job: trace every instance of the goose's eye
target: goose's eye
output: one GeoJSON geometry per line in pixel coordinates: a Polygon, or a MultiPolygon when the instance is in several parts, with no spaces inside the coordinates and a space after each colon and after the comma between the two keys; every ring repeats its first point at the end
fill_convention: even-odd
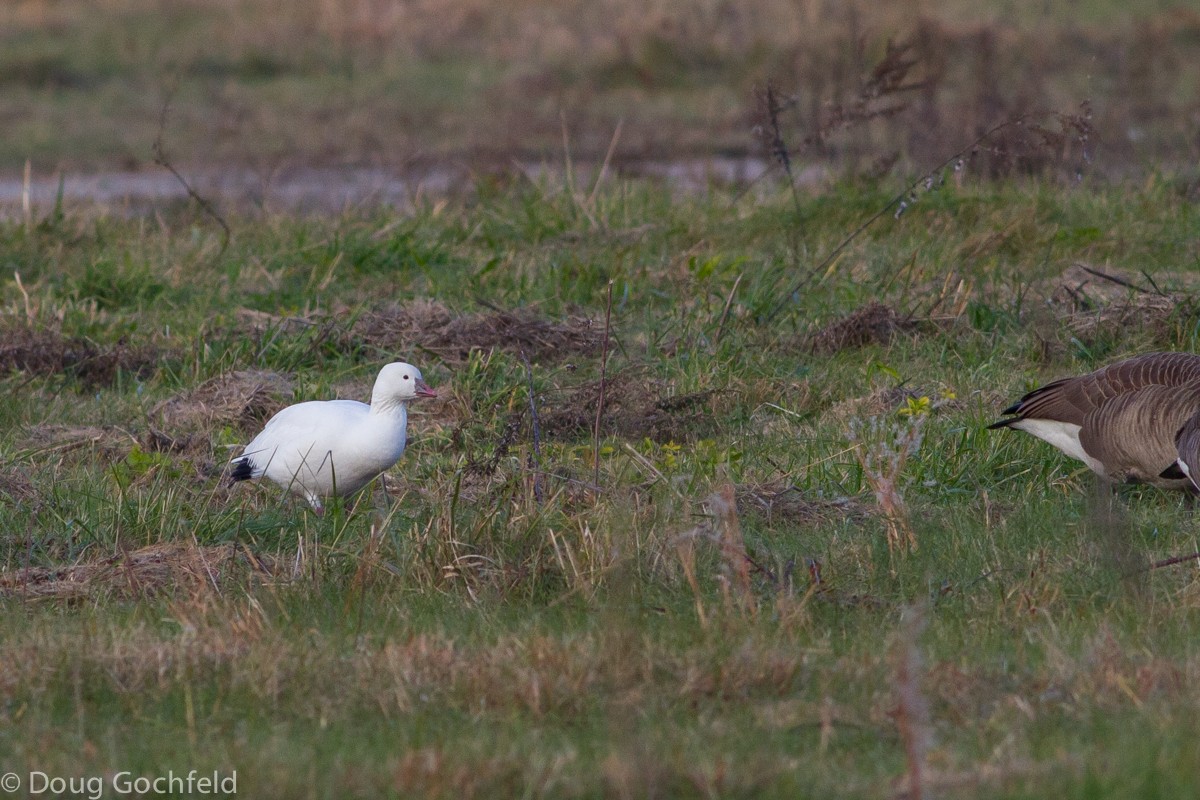
{"type": "Polygon", "coordinates": [[[410,378],[410,376],[406,374],[403,377],[404,380],[409,380],[410,378]]]}

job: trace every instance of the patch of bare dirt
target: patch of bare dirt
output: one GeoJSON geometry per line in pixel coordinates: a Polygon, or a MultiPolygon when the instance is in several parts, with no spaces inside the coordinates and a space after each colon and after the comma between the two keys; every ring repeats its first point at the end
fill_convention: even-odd
{"type": "Polygon", "coordinates": [[[524,351],[531,359],[545,360],[598,352],[603,343],[603,324],[584,317],[571,317],[558,321],[547,319],[528,309],[494,310],[484,313],[456,316],[442,304],[427,300],[366,312],[357,319],[352,329],[354,335],[372,345],[387,350],[399,350],[417,346],[435,353],[448,361],[465,361],[472,351],[497,349],[515,353],[524,351]]]}
{"type": "Polygon", "coordinates": [[[806,346],[811,352],[829,355],[843,350],[858,348],[874,344],[889,345],[898,334],[915,331],[917,324],[891,307],[877,302],[873,302],[809,334],[806,340],[806,346]]]}
{"type": "Polygon", "coordinates": [[[160,349],[146,345],[133,346],[122,342],[105,347],[82,337],[65,335],[53,329],[19,326],[0,331],[0,372],[19,371],[39,375],[65,374],[76,377],[87,388],[112,385],[119,373],[125,373],[140,378],[148,377],[155,369],[162,355],[160,349]]]}
{"type": "Polygon", "coordinates": [[[209,586],[218,586],[235,575],[254,573],[268,575],[274,573],[274,563],[268,558],[256,555],[243,546],[228,544],[209,546],[170,542],[153,545],[92,562],[56,567],[30,567],[0,572],[0,596],[13,596],[34,599],[82,599],[100,594],[130,598],[173,593],[180,589],[202,589],[209,586]]]}
{"type": "Polygon", "coordinates": [[[855,520],[864,520],[871,514],[865,506],[849,498],[827,499],[806,497],[804,493],[793,485],[781,483],[742,485],[735,488],[738,514],[757,514],[772,522],[806,525],[828,524],[848,519],[855,520]]]}
{"type": "Polygon", "coordinates": [[[259,425],[283,407],[292,396],[293,384],[288,378],[270,370],[239,370],[215,377],[190,390],[181,393],[157,405],[151,412],[164,430],[172,432],[185,431],[210,431],[215,427],[227,425],[242,429],[259,425]]]}
{"type": "MultiPolygon", "coordinates": [[[[659,382],[641,380],[628,372],[607,378],[601,420],[601,434],[637,440],[648,438],[657,442],[683,441],[702,437],[715,431],[718,417],[725,409],[718,393],[711,390],[675,395],[669,393],[669,387],[659,382]]],[[[550,438],[573,439],[592,435],[600,402],[600,381],[594,381],[582,385],[556,398],[540,398],[539,418],[542,435],[550,438]]]]}

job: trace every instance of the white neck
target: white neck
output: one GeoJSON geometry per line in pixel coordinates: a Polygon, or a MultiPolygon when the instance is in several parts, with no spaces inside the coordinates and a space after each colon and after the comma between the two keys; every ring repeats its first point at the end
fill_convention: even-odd
{"type": "Polygon", "coordinates": [[[407,401],[373,395],[370,407],[370,413],[373,415],[390,416],[399,416],[402,420],[406,420],[407,414],[407,401]]]}

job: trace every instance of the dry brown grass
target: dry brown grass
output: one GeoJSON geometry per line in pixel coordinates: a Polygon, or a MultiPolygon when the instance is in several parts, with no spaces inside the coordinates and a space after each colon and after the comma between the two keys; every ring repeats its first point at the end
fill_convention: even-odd
{"type": "Polygon", "coordinates": [[[35,500],[39,496],[38,491],[27,475],[21,470],[14,468],[10,468],[0,471],[0,493],[7,497],[10,502],[16,504],[25,504],[35,500]]]}
{"type": "Polygon", "coordinates": [[[249,309],[241,309],[236,313],[239,324],[256,336],[266,338],[282,335],[316,334],[317,340],[333,342],[341,349],[364,347],[387,353],[427,351],[450,363],[464,362],[472,352],[502,351],[516,354],[525,352],[530,358],[543,361],[596,353],[603,345],[603,327],[590,318],[570,317],[560,320],[548,319],[533,309],[493,310],[471,314],[458,314],[437,300],[419,300],[404,304],[394,304],[368,308],[347,325],[338,313],[316,313],[301,317],[278,316],[249,309]]]}
{"type": "Polygon", "coordinates": [[[38,325],[8,324],[0,332],[0,372],[19,371],[34,375],[61,375],[75,377],[87,388],[112,385],[120,372],[138,378],[145,378],[153,372],[164,355],[159,349],[148,345],[127,345],[122,343],[110,346],[102,346],[82,337],[65,335],[58,329],[38,325]]]}
{"type": "Polygon", "coordinates": [[[68,454],[88,459],[96,456],[109,461],[121,457],[139,442],[137,438],[128,431],[111,426],[47,424],[29,428],[22,442],[24,454],[48,461],[52,459],[61,462],[68,454]]]}
{"type": "Polygon", "coordinates": [[[185,391],[155,406],[150,413],[168,431],[200,431],[209,432],[224,425],[245,429],[263,422],[285,405],[292,395],[292,382],[285,377],[270,370],[239,370],[215,377],[190,390],[185,391]]]}
{"type": "Polygon", "coordinates": [[[827,355],[847,349],[858,348],[869,345],[888,345],[899,335],[916,330],[917,324],[891,307],[878,302],[872,302],[812,332],[807,338],[806,347],[813,352],[827,355]]]}
{"type": "Polygon", "coordinates": [[[858,502],[849,498],[830,500],[806,497],[803,491],[791,484],[778,482],[738,486],[736,493],[738,512],[742,514],[755,514],[763,516],[769,524],[811,526],[819,526],[847,520],[862,521],[868,516],[867,509],[858,502]]]}
{"type": "Polygon", "coordinates": [[[351,333],[373,347],[392,351],[416,347],[433,352],[449,362],[465,361],[472,351],[502,350],[512,353],[525,352],[531,359],[546,360],[598,352],[603,343],[603,327],[590,318],[574,317],[559,321],[549,320],[530,309],[500,310],[458,316],[440,303],[429,300],[371,310],[361,315],[352,326],[351,333]]]}
{"type": "Polygon", "coordinates": [[[599,410],[601,436],[616,436],[636,441],[646,438],[656,442],[679,442],[703,437],[713,429],[713,417],[728,407],[730,399],[711,389],[675,395],[670,384],[645,377],[636,369],[628,369],[609,376],[605,382],[602,408],[600,381],[593,381],[540,398],[541,430],[548,438],[577,439],[591,433],[599,410]]]}
{"type": "Polygon", "coordinates": [[[217,590],[231,579],[242,578],[251,573],[269,575],[272,569],[272,561],[232,544],[206,546],[169,542],[145,547],[99,560],[52,568],[30,567],[0,572],[0,596],[18,597],[27,599],[94,600],[106,597],[139,598],[211,588],[217,590]]]}
{"type": "Polygon", "coordinates": [[[1152,280],[1145,275],[1107,268],[1103,269],[1075,263],[1045,287],[1049,303],[1070,332],[1084,341],[1091,341],[1102,336],[1115,337],[1134,332],[1145,334],[1154,341],[1168,341],[1175,326],[1193,315],[1197,305],[1195,292],[1198,287],[1194,277],[1186,274],[1159,274],[1152,280]]]}

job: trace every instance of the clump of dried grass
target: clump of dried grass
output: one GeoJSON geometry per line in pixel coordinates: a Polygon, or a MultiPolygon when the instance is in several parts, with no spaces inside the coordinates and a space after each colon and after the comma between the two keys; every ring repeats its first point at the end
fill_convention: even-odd
{"type": "Polygon", "coordinates": [[[768,521],[809,526],[825,525],[845,520],[862,520],[868,516],[867,508],[847,497],[830,500],[809,498],[795,485],[782,482],[773,483],[740,485],[736,487],[737,511],[742,514],[756,513],[766,517],[768,521]]]}
{"type": "Polygon", "coordinates": [[[211,430],[214,426],[229,425],[242,429],[261,423],[280,409],[292,394],[293,386],[291,381],[278,373],[267,370],[239,370],[215,377],[192,389],[181,393],[157,405],[151,412],[167,430],[211,430]]]}
{"type": "Polygon", "coordinates": [[[365,312],[357,319],[352,328],[352,334],[373,346],[388,350],[402,350],[416,346],[435,353],[448,361],[465,361],[473,350],[502,350],[513,353],[524,352],[531,358],[546,360],[596,352],[603,344],[603,327],[589,318],[571,317],[561,321],[549,320],[528,309],[506,310],[497,309],[484,313],[456,316],[445,306],[434,301],[419,301],[365,312]]]}
{"type": "Polygon", "coordinates": [[[0,495],[4,495],[15,504],[25,504],[38,498],[38,493],[33,484],[23,472],[11,468],[0,472],[0,495]]]}
{"type": "Polygon", "coordinates": [[[52,424],[35,426],[28,429],[22,445],[27,454],[34,454],[43,457],[53,454],[61,456],[72,451],[86,449],[110,460],[122,456],[137,440],[130,432],[111,426],[80,426],[52,424]]]}
{"type": "Polygon", "coordinates": [[[811,352],[822,354],[832,354],[848,349],[858,348],[873,344],[884,345],[890,344],[897,335],[915,330],[918,326],[911,319],[901,314],[891,307],[878,302],[872,302],[810,333],[806,340],[806,346],[811,352]]]}
{"type": "Polygon", "coordinates": [[[1122,335],[1132,331],[1146,332],[1156,339],[1166,339],[1174,321],[1193,315],[1198,305],[1189,291],[1163,291],[1146,275],[1136,276],[1125,272],[1108,269],[1102,270],[1082,264],[1073,264],[1049,285],[1048,302],[1059,314],[1073,335],[1086,341],[1104,335],[1122,335]]]}
{"type": "Polygon", "coordinates": [[[154,370],[162,356],[160,349],[147,345],[132,346],[122,342],[109,346],[103,346],[79,336],[66,336],[60,331],[47,327],[35,327],[22,324],[0,330],[0,372],[18,371],[38,375],[69,375],[75,377],[87,388],[111,385],[120,373],[130,374],[138,378],[148,377],[154,370]]]}
{"type": "Polygon", "coordinates": [[[556,398],[543,398],[540,402],[541,431],[547,438],[572,439],[592,433],[599,413],[601,434],[638,440],[648,438],[657,442],[686,441],[712,429],[714,417],[718,414],[719,395],[711,389],[676,395],[669,394],[669,387],[661,382],[639,378],[635,371],[627,370],[607,378],[602,389],[600,381],[587,382],[556,398]]]}
{"type": "Polygon", "coordinates": [[[100,595],[134,598],[172,593],[176,591],[218,586],[233,573],[257,572],[269,574],[274,570],[271,561],[232,544],[201,546],[189,543],[164,542],[95,561],[57,567],[28,567],[0,572],[0,595],[36,599],[76,600],[100,595]]]}

